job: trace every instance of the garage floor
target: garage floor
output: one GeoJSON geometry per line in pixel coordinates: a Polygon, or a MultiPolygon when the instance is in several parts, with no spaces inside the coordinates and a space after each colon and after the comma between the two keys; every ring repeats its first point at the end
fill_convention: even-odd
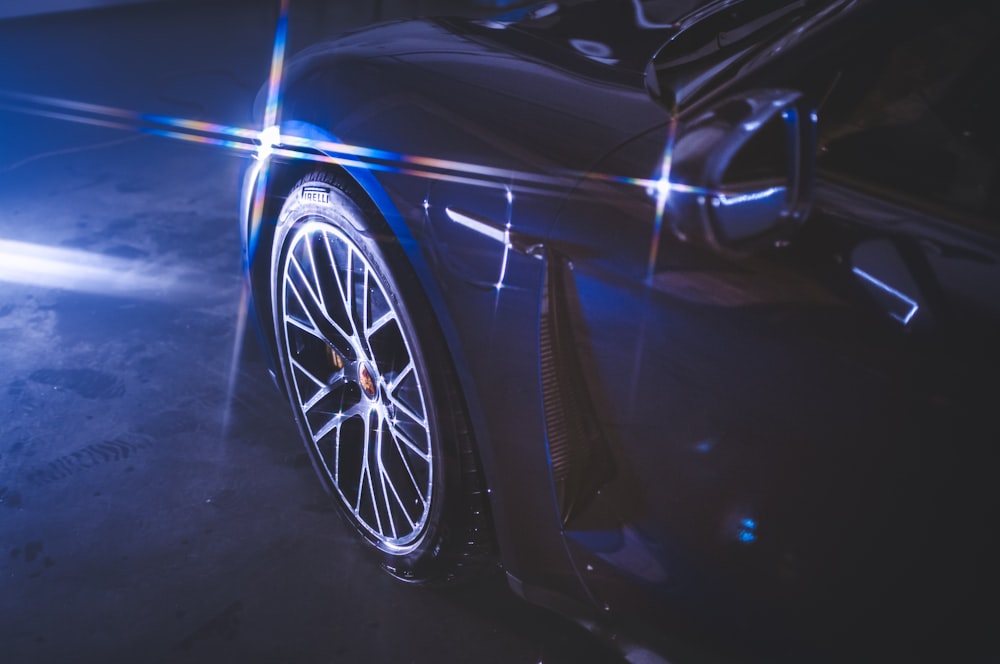
{"type": "MultiPolygon", "coordinates": [[[[54,117],[23,112],[24,100],[0,96],[0,660],[10,663],[117,662],[470,662],[579,663],[611,661],[612,656],[575,625],[518,601],[499,579],[448,591],[397,585],[364,558],[313,474],[287,411],[272,385],[252,337],[241,346],[238,331],[241,283],[237,209],[238,182],[248,157],[220,148],[54,117]]],[[[243,1],[153,4],[0,21],[0,92],[14,91],[143,112],[246,127],[252,98],[268,71],[277,2],[243,1]]],[[[370,4],[293,2],[290,50],[328,33],[407,11],[434,12],[440,3],[379,1],[370,4]]]]}

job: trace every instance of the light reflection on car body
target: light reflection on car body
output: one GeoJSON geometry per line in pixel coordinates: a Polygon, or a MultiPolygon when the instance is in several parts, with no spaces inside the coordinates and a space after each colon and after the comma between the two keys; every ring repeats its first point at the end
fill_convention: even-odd
{"type": "MultiPolygon", "coordinates": [[[[939,653],[945,647],[979,654],[996,613],[973,610],[996,587],[995,548],[988,536],[998,517],[996,441],[1000,431],[988,413],[997,396],[1000,251],[994,206],[970,211],[966,199],[923,201],[886,183],[851,179],[864,149],[850,146],[857,109],[883,99],[868,74],[912,48],[905,38],[931,19],[958,31],[995,10],[959,3],[946,10],[877,2],[661,3],[598,0],[542,6],[485,21],[427,20],[387,24],[311,47],[286,63],[279,135],[268,161],[268,194],[246,238],[248,276],[263,341],[278,355],[271,282],[275,219],[296,179],[326,162],[340,167],[363,189],[404,251],[451,358],[488,487],[499,560],[516,592],[616,638],[624,649],[649,647],[670,658],[676,632],[703,635],[742,657],[818,661],[939,653]],[[899,16],[910,22],[900,37],[878,31],[899,16]]],[[[969,49],[981,62],[985,48],[973,30],[969,49]]]]}

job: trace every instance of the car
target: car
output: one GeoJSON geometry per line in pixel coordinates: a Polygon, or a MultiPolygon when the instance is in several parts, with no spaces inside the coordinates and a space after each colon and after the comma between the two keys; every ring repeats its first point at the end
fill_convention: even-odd
{"type": "MultiPolygon", "coordinates": [[[[318,476],[377,564],[405,583],[448,583],[501,569],[517,595],[570,617],[614,643],[630,661],[767,661],[996,661],[1000,417],[1000,231],[995,91],[1000,67],[993,3],[853,0],[568,0],[515,7],[492,18],[407,19],[370,26],[308,47],[288,60],[262,149],[245,176],[241,220],[250,308],[275,379],[293,413],[318,476]]],[[[262,92],[257,116],[269,117],[262,92]]]]}

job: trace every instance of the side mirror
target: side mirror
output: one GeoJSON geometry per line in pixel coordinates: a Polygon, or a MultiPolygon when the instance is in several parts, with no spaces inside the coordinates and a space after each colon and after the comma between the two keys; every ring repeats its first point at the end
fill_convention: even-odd
{"type": "Polygon", "coordinates": [[[665,215],[674,234],[685,240],[707,244],[715,250],[727,253],[744,253],[784,238],[805,220],[810,207],[814,176],[816,141],[816,113],[805,105],[800,92],[782,89],[759,89],[721,101],[699,116],[679,127],[672,148],[669,193],[665,215]]]}

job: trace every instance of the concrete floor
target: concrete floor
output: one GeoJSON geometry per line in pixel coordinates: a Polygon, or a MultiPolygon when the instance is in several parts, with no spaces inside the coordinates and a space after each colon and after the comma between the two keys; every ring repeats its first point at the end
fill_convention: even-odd
{"type": "MultiPolygon", "coordinates": [[[[369,563],[315,479],[284,403],[276,393],[252,339],[235,353],[241,279],[236,215],[238,182],[247,157],[219,148],[12,111],[9,98],[0,100],[0,660],[7,663],[120,662],[465,662],[582,663],[612,661],[614,657],[575,625],[516,600],[499,578],[449,591],[400,586],[369,563]]],[[[138,111],[245,126],[253,96],[268,72],[276,3],[246,0],[238,2],[151,4],[0,21],[0,88],[138,111]]],[[[376,17],[375,5],[292,3],[290,46],[293,51],[324,33],[355,26],[376,17]]],[[[383,0],[381,17],[405,13],[406,3],[383,0]]],[[[429,14],[432,2],[417,2],[409,7],[429,14]]]]}

